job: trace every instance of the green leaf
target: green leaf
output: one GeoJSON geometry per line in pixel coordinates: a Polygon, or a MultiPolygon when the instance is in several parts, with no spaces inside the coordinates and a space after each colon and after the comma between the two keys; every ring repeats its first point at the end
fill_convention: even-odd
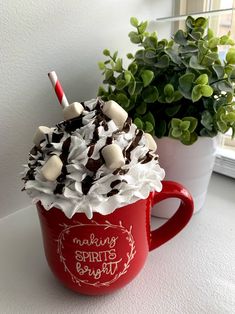
{"type": "Polygon", "coordinates": [[[104,70],[106,68],[104,62],[100,62],[102,61],[98,62],[98,65],[100,70],[104,70]]]}
{"type": "Polygon", "coordinates": [[[155,126],[155,119],[152,113],[149,111],[148,113],[144,115],[143,119],[146,123],[147,121],[151,122],[152,125],[155,126]]]}
{"type": "Polygon", "coordinates": [[[205,29],[208,23],[208,20],[206,18],[202,17],[198,17],[195,21],[195,25],[197,28],[201,28],[200,27],[204,29],[204,27],[205,29]]]}
{"type": "Polygon", "coordinates": [[[144,124],[143,123],[140,118],[136,117],[134,120],[134,124],[136,125],[138,129],[143,129],[144,124]]]}
{"type": "Polygon", "coordinates": [[[142,102],[137,108],[136,106],[136,112],[141,115],[145,114],[146,112],[147,107],[146,103],[142,102]]]}
{"type": "Polygon", "coordinates": [[[171,117],[175,116],[180,109],[181,107],[181,105],[173,105],[175,106],[167,107],[165,110],[165,112],[167,116],[171,117]]]}
{"type": "Polygon", "coordinates": [[[187,73],[183,75],[179,78],[179,84],[181,88],[185,91],[190,91],[192,87],[192,84],[194,80],[195,76],[193,73],[187,73]]]}
{"type": "Polygon", "coordinates": [[[230,112],[226,114],[224,118],[225,122],[230,123],[235,123],[235,112],[230,112]]]}
{"type": "Polygon", "coordinates": [[[182,131],[181,130],[177,128],[173,128],[171,133],[173,137],[178,138],[180,138],[182,134],[182,131]]]}
{"type": "Polygon", "coordinates": [[[142,22],[138,27],[139,33],[143,34],[147,28],[148,24],[148,22],[146,21],[144,22],[142,22]]]}
{"type": "Polygon", "coordinates": [[[100,86],[98,90],[98,96],[106,96],[107,92],[104,88],[103,86],[100,86]]]}
{"type": "Polygon", "coordinates": [[[137,27],[139,23],[137,18],[135,17],[131,17],[130,20],[131,25],[135,27],[137,27]]]}
{"type": "Polygon", "coordinates": [[[210,97],[213,93],[213,90],[211,86],[206,85],[202,85],[201,88],[201,92],[202,96],[206,97],[210,97]]]}
{"type": "Polygon", "coordinates": [[[182,60],[175,49],[173,48],[166,48],[165,51],[168,56],[169,56],[172,61],[178,65],[180,65],[182,62],[182,60]]]}
{"type": "Polygon", "coordinates": [[[145,128],[144,129],[146,133],[151,133],[152,132],[154,128],[151,122],[147,121],[145,123],[145,128]]]}
{"type": "Polygon", "coordinates": [[[187,130],[183,130],[181,137],[181,142],[185,143],[189,143],[190,139],[190,132],[186,129],[187,130]]]}
{"type": "Polygon", "coordinates": [[[142,42],[142,35],[141,35],[137,33],[132,31],[132,33],[131,31],[128,35],[132,43],[137,44],[142,42]]]}
{"type": "Polygon", "coordinates": [[[219,130],[221,130],[219,131],[223,133],[223,134],[227,132],[229,128],[225,122],[221,121],[217,121],[217,125],[219,130]]]}
{"type": "Polygon", "coordinates": [[[179,78],[179,90],[183,95],[185,98],[190,99],[191,99],[191,92],[193,85],[193,83],[195,76],[193,73],[187,73],[183,75],[179,78]]]}
{"type": "Polygon", "coordinates": [[[226,92],[230,92],[234,93],[234,90],[232,84],[225,80],[223,81],[221,81],[217,83],[218,88],[222,91],[226,92]]]}
{"type": "Polygon", "coordinates": [[[127,86],[130,82],[132,77],[132,76],[131,72],[127,70],[124,72],[124,75],[127,86]]]}
{"type": "Polygon", "coordinates": [[[223,35],[220,39],[220,44],[223,45],[234,45],[235,44],[233,40],[227,35],[223,35]]]}
{"type": "Polygon", "coordinates": [[[170,60],[168,56],[166,55],[162,55],[164,56],[161,56],[158,62],[153,65],[157,68],[165,68],[169,66],[169,62],[170,60]]]}
{"type": "Polygon", "coordinates": [[[174,96],[173,95],[171,96],[166,96],[165,98],[165,102],[168,103],[173,103],[174,101],[174,96]]]}
{"type": "Polygon", "coordinates": [[[118,51],[115,51],[115,52],[112,58],[115,62],[118,54],[118,51]]]}
{"type": "Polygon", "coordinates": [[[174,128],[179,128],[181,123],[181,120],[177,118],[172,118],[171,123],[171,127],[174,128]]]}
{"type": "Polygon", "coordinates": [[[209,40],[214,37],[214,33],[212,29],[210,28],[208,28],[207,35],[208,40],[209,40]]]}
{"type": "Polygon", "coordinates": [[[235,79],[235,68],[233,68],[229,75],[230,81],[231,79],[234,83],[235,79]]]}
{"type": "Polygon", "coordinates": [[[121,73],[123,70],[122,63],[122,59],[120,58],[118,58],[114,67],[114,70],[117,72],[121,73]]]}
{"type": "Polygon", "coordinates": [[[109,80],[113,75],[113,70],[110,69],[106,69],[105,72],[105,80],[109,80]]]}
{"type": "Polygon", "coordinates": [[[226,96],[226,103],[230,104],[233,100],[233,93],[228,92],[226,96]]]}
{"type": "Polygon", "coordinates": [[[143,46],[146,48],[151,48],[156,49],[158,44],[157,39],[156,37],[150,36],[151,37],[146,37],[143,43],[143,46]]]}
{"type": "Polygon", "coordinates": [[[134,95],[136,88],[136,81],[132,80],[129,85],[128,88],[128,92],[132,97],[134,95]]]}
{"type": "Polygon", "coordinates": [[[218,53],[214,52],[211,52],[204,56],[203,60],[202,60],[201,64],[207,67],[207,68],[211,65],[217,60],[219,60],[219,58],[218,53]]]}
{"type": "Polygon", "coordinates": [[[174,88],[172,84],[168,83],[170,84],[166,84],[164,88],[164,92],[165,96],[171,97],[172,96],[174,92],[174,88]]]}
{"type": "Polygon", "coordinates": [[[191,55],[193,53],[198,52],[198,48],[197,45],[196,45],[192,43],[190,44],[186,45],[188,46],[183,46],[179,47],[179,52],[182,54],[189,54],[191,55]]]}
{"type": "Polygon", "coordinates": [[[191,56],[189,64],[190,67],[197,70],[204,70],[205,68],[203,65],[199,64],[199,62],[197,56],[193,55],[194,56],[191,56]]]}
{"type": "Polygon", "coordinates": [[[195,83],[198,84],[204,85],[208,83],[208,75],[206,74],[202,74],[196,79],[195,83]]]}
{"type": "Polygon", "coordinates": [[[180,129],[184,131],[188,130],[190,125],[190,122],[188,121],[181,121],[180,125],[180,129]]]}
{"type": "Polygon", "coordinates": [[[117,80],[116,84],[116,88],[117,90],[121,90],[124,89],[125,86],[127,86],[127,82],[125,80],[121,79],[117,80]]]}
{"type": "Polygon", "coordinates": [[[194,28],[195,24],[195,21],[193,17],[189,16],[188,16],[185,22],[186,27],[188,31],[189,31],[194,28]]]}
{"type": "Polygon", "coordinates": [[[226,55],[226,59],[227,63],[231,64],[235,64],[235,48],[230,48],[227,53],[226,55]]]}
{"type": "Polygon", "coordinates": [[[135,53],[135,60],[138,62],[140,62],[144,60],[145,54],[145,50],[141,50],[143,49],[139,50],[135,53]]]}
{"type": "Polygon", "coordinates": [[[190,133],[190,135],[189,139],[184,135],[181,139],[182,144],[187,145],[191,145],[195,142],[196,142],[198,137],[196,133],[194,132],[195,133],[190,133]]]}
{"type": "Polygon", "coordinates": [[[117,93],[117,102],[125,109],[129,108],[128,107],[130,102],[127,96],[123,93],[119,93],[118,95],[117,93]]]}
{"type": "Polygon", "coordinates": [[[182,95],[179,91],[175,91],[173,97],[174,95],[174,102],[176,102],[180,100],[183,96],[182,95]]]}
{"type": "Polygon", "coordinates": [[[138,95],[140,95],[143,89],[143,85],[142,81],[136,80],[136,84],[135,93],[138,95]]]}
{"type": "Polygon", "coordinates": [[[213,66],[212,64],[212,67],[216,74],[219,80],[220,79],[224,77],[224,67],[221,65],[214,64],[213,66]]]}
{"type": "Polygon", "coordinates": [[[138,65],[134,62],[133,62],[128,66],[128,70],[134,75],[135,75],[138,69],[138,65]]]}
{"type": "Polygon", "coordinates": [[[220,42],[220,38],[216,37],[211,38],[208,42],[208,47],[211,49],[215,48],[216,47],[217,47],[220,42]]]}
{"type": "Polygon", "coordinates": [[[202,96],[201,89],[201,85],[197,85],[193,87],[192,94],[191,93],[192,101],[194,102],[198,101],[202,96]]]}
{"type": "Polygon", "coordinates": [[[143,61],[145,62],[143,64],[146,68],[146,65],[156,66],[155,65],[157,62],[157,57],[155,51],[154,51],[150,49],[147,50],[147,48],[144,53],[144,57],[143,61]]]}
{"type": "Polygon", "coordinates": [[[179,30],[175,33],[174,37],[174,41],[180,45],[186,45],[187,43],[187,35],[183,30],[179,30]]]}
{"type": "Polygon", "coordinates": [[[189,129],[188,129],[190,133],[194,132],[198,124],[198,120],[196,118],[192,117],[185,117],[181,120],[185,121],[189,121],[190,123],[189,129]]]}
{"type": "Polygon", "coordinates": [[[153,103],[157,100],[158,96],[158,91],[157,87],[153,86],[149,86],[143,90],[142,95],[143,100],[147,103],[153,103]]]}
{"type": "Polygon", "coordinates": [[[201,32],[195,31],[191,31],[193,32],[187,35],[194,41],[197,41],[201,39],[202,35],[201,32]]]}
{"type": "Polygon", "coordinates": [[[147,87],[152,81],[154,77],[154,73],[152,71],[148,70],[144,70],[141,74],[141,77],[143,81],[144,87],[147,87]]]}
{"type": "Polygon", "coordinates": [[[213,118],[209,111],[203,111],[202,114],[201,119],[201,123],[204,127],[210,131],[213,129],[213,118]]]}

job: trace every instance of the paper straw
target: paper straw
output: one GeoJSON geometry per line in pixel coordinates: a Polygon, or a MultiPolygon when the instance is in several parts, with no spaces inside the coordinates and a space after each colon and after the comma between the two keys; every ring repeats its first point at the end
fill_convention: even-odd
{"type": "Polygon", "coordinates": [[[69,106],[69,104],[62,87],[59,81],[55,71],[53,71],[49,73],[48,72],[48,76],[51,82],[56,94],[59,101],[62,107],[64,108],[68,106],[69,106]]]}

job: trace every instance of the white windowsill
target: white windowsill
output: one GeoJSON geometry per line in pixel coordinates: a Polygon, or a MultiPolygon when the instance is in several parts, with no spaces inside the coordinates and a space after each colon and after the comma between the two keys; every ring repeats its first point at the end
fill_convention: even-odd
{"type": "Polygon", "coordinates": [[[235,178],[235,147],[231,146],[231,148],[218,148],[217,151],[214,167],[214,169],[212,169],[216,172],[230,177],[235,178]]]}

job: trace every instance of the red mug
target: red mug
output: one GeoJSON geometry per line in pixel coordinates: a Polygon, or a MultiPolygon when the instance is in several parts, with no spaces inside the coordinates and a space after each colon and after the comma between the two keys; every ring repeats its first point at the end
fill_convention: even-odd
{"type": "Polygon", "coordinates": [[[139,273],[145,262],[149,251],[151,251],[168,241],[184,228],[192,216],[193,210],[193,201],[191,196],[187,190],[179,184],[171,181],[163,181],[163,188],[161,192],[151,192],[147,199],[139,200],[132,204],[116,209],[113,213],[104,216],[98,213],[93,213],[93,217],[90,221],[84,213],[76,213],[69,220],[60,209],[53,208],[48,211],[44,209],[40,202],[37,203],[38,213],[42,231],[45,253],[48,264],[54,274],[64,285],[73,290],[82,294],[95,295],[103,294],[112,292],[122,287],[127,284],[139,273]],[[154,231],[150,231],[150,223],[151,207],[157,203],[168,198],[179,198],[181,202],[177,212],[163,225],[154,231]]]}

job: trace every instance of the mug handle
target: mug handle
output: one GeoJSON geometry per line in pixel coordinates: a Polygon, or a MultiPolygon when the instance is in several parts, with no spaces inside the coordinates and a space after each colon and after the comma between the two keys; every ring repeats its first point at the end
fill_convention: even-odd
{"type": "Polygon", "coordinates": [[[181,200],[180,206],[174,215],[163,225],[157,229],[150,232],[150,251],[160,246],[172,238],[184,228],[190,219],[193,213],[194,206],[192,197],[188,191],[181,185],[175,182],[171,181],[163,181],[162,183],[163,187],[161,192],[153,192],[152,199],[152,206],[159,202],[166,199],[171,198],[177,198],[181,200]]]}

